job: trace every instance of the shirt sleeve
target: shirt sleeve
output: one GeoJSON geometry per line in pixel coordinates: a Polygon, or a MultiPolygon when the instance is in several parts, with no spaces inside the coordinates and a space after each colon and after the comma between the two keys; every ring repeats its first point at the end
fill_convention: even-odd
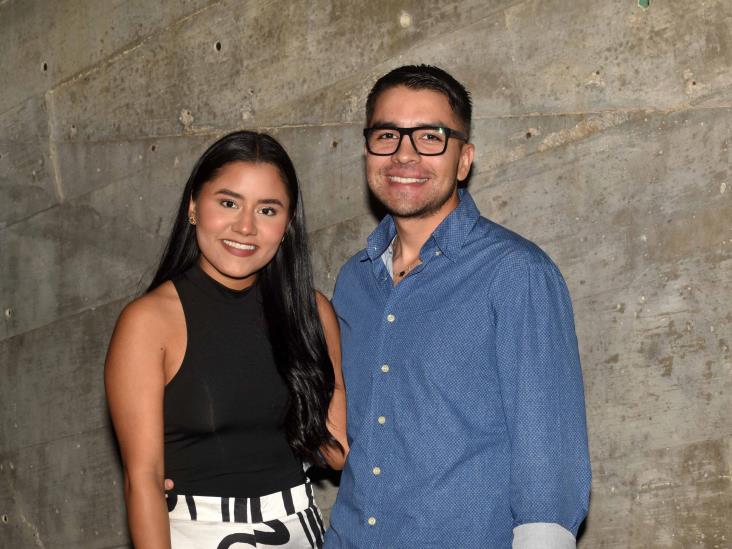
{"type": "MultiPolygon", "coordinates": [[[[520,252],[513,254],[501,263],[491,288],[491,293],[496,331],[496,362],[511,451],[510,503],[517,540],[514,548],[530,547],[524,541],[546,530],[535,523],[547,523],[570,534],[573,540],[587,512],[591,479],[587,440],[583,385],[570,298],[562,276],[552,262],[537,249],[536,253],[520,252]]],[[[550,545],[529,545],[533,547],[569,548],[567,536],[563,536],[565,541],[550,545]]]]}
{"type": "Polygon", "coordinates": [[[513,538],[512,549],[576,549],[576,540],[574,535],[560,525],[553,523],[528,523],[517,526],[513,531],[513,538]]]}

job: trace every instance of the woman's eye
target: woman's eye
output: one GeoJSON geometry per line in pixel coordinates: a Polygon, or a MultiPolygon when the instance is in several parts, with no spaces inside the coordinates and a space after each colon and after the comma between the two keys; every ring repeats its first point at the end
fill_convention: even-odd
{"type": "Polygon", "coordinates": [[[234,201],[229,199],[226,199],[221,201],[221,205],[225,207],[226,208],[234,208],[237,206],[235,202],[234,201]]]}
{"type": "Polygon", "coordinates": [[[276,215],[277,211],[275,208],[271,207],[264,207],[259,210],[260,212],[261,213],[267,216],[272,216],[276,215]]]}

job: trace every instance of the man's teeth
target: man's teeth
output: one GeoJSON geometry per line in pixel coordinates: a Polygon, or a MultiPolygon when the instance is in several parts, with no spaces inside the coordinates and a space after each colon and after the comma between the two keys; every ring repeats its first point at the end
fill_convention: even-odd
{"type": "Polygon", "coordinates": [[[427,178],[412,178],[393,176],[389,176],[390,181],[397,183],[402,183],[406,184],[413,183],[421,183],[427,180],[427,178]]]}
{"type": "Polygon", "coordinates": [[[229,240],[224,240],[223,242],[227,245],[237,249],[244,250],[253,250],[256,248],[254,245],[244,244],[229,240]]]}

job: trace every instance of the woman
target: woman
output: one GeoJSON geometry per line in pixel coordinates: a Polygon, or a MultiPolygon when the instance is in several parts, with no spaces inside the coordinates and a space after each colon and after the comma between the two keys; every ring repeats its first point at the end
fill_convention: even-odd
{"type": "Polygon", "coordinates": [[[294,167],[281,145],[268,135],[243,131],[229,134],[212,145],[196,163],[186,186],[165,253],[148,291],[123,309],[111,340],[105,370],[107,397],[122,456],[129,527],[135,548],[229,547],[237,542],[258,547],[319,547],[322,543],[322,521],[301,463],[326,460],[333,468],[341,468],[345,457],[345,397],[341,372],[338,324],[329,301],[313,289],[301,199],[294,167]],[[164,476],[174,480],[176,492],[164,496],[164,476]]]}

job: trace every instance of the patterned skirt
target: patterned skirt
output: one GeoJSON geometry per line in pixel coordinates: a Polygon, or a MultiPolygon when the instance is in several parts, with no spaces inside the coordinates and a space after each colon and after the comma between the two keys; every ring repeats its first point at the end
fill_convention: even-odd
{"type": "Polygon", "coordinates": [[[321,513],[314,501],[311,483],[306,483],[280,492],[252,498],[214,497],[168,493],[167,500],[170,523],[172,549],[238,549],[243,547],[300,549],[322,547],[324,530],[321,513]]]}

